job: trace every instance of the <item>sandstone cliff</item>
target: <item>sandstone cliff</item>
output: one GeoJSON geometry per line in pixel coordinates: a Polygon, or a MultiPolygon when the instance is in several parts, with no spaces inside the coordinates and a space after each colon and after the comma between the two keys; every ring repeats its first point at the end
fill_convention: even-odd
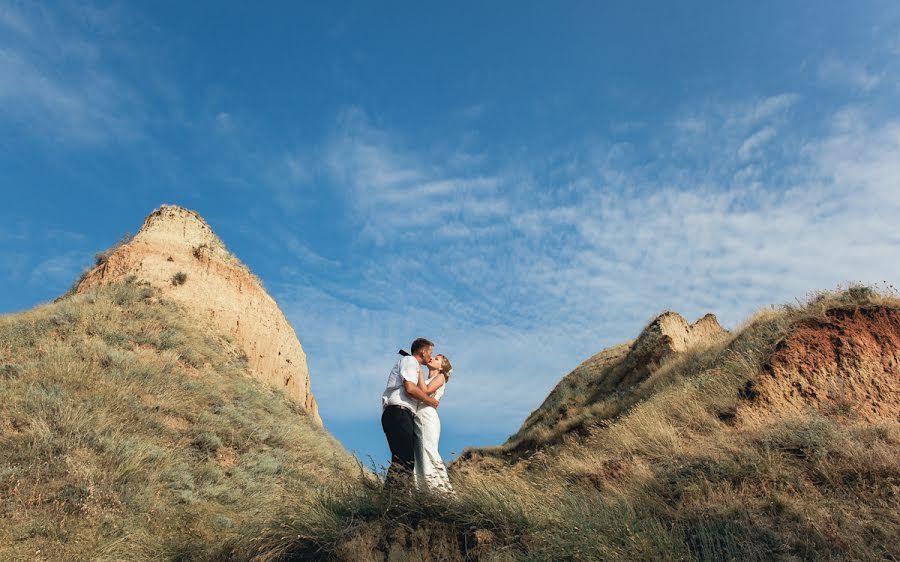
{"type": "Polygon", "coordinates": [[[281,388],[304,407],[321,426],[316,403],[311,391],[306,356],[294,331],[277,304],[247,267],[231,254],[205,221],[195,212],[180,207],[164,205],[146,218],[142,227],[132,240],[118,247],[82,278],[75,290],[80,293],[92,287],[123,281],[130,278],[160,289],[164,296],[178,302],[199,315],[209,319],[234,341],[246,354],[252,374],[272,386],[281,388]]]}

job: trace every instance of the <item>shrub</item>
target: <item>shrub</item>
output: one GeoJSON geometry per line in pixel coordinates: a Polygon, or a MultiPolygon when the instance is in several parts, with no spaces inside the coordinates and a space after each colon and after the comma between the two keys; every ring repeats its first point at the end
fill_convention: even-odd
{"type": "Polygon", "coordinates": [[[182,285],[186,282],[187,278],[187,274],[183,272],[178,272],[171,277],[171,282],[173,286],[178,286],[182,285]]]}
{"type": "Polygon", "coordinates": [[[204,252],[211,250],[210,246],[206,243],[203,243],[193,248],[192,253],[193,257],[198,260],[202,257],[204,252]]]}
{"type": "Polygon", "coordinates": [[[101,252],[95,253],[95,266],[103,265],[114,252],[124,245],[128,243],[134,238],[129,232],[125,232],[119,241],[109,248],[101,252]]]}
{"type": "Polygon", "coordinates": [[[198,450],[207,454],[213,454],[224,445],[223,444],[220,438],[214,434],[207,432],[200,432],[192,440],[191,445],[198,450]]]}
{"type": "Polygon", "coordinates": [[[22,370],[21,366],[16,364],[7,363],[0,366],[0,378],[5,378],[10,379],[15,378],[19,376],[22,370]]]}

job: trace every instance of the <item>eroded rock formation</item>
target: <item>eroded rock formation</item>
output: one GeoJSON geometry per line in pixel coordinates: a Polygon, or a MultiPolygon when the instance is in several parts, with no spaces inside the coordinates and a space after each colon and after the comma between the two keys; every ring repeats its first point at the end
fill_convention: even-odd
{"type": "Polygon", "coordinates": [[[706,347],[727,337],[728,333],[718,322],[714,314],[708,314],[691,324],[678,313],[669,311],[662,314],[652,321],[641,333],[632,346],[622,363],[622,367],[616,375],[616,388],[625,389],[644,380],[673,355],[686,352],[698,347],[706,347]]]}
{"type": "Polygon", "coordinates": [[[98,265],[86,274],[76,288],[78,293],[95,286],[126,280],[133,275],[136,282],[145,282],[162,290],[167,297],[179,302],[209,320],[232,338],[237,346],[244,350],[252,374],[274,387],[281,388],[297,401],[321,424],[316,403],[311,391],[306,356],[294,331],[277,304],[250,270],[231,254],[205,221],[195,212],[180,207],[165,205],[149,215],[135,237],[112,252],[98,265]]]}

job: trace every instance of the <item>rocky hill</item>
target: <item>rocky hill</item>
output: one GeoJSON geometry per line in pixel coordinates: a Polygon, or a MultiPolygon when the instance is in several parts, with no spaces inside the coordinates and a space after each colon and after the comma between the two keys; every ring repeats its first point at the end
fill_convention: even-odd
{"type": "MultiPolygon", "coordinates": [[[[833,308],[821,311],[822,317],[803,317],[787,326],[768,354],[760,359],[760,366],[733,393],[742,400],[732,410],[719,412],[723,420],[734,421],[739,408],[743,422],[755,419],[765,421],[790,412],[799,415],[812,410],[829,411],[840,406],[849,408],[868,421],[900,419],[900,319],[897,309],[891,306],[844,307],[832,302],[833,308]]],[[[731,349],[747,336],[746,328],[733,335],[722,328],[711,313],[690,324],[679,314],[670,311],[662,314],[649,323],[636,339],[599,352],[565,376],[537,409],[529,415],[519,430],[500,447],[470,452],[462,457],[463,461],[486,452],[512,458],[523,458],[540,449],[557,445],[566,439],[578,439],[591,433],[593,429],[623,415],[634,405],[679,382],[697,361],[731,349]]]]}
{"type": "Polygon", "coordinates": [[[249,544],[252,536],[281,525],[285,514],[302,513],[324,487],[358,477],[356,462],[299,402],[253,376],[243,349],[211,322],[152,286],[134,281],[102,285],[21,314],[0,317],[0,560],[20,561],[97,560],[233,560],[236,543],[249,544]]]}
{"type": "Polygon", "coordinates": [[[256,277],[232,255],[199,214],[179,207],[164,206],[149,215],[137,235],[98,255],[96,265],[80,278],[70,292],[54,302],[20,314],[0,316],[0,560],[212,560],[249,559],[256,537],[282,529],[284,518],[302,516],[324,490],[361,477],[357,462],[322,426],[310,388],[306,356],[290,324],[256,277]]]}
{"type": "Polygon", "coordinates": [[[591,423],[616,416],[631,404],[645,396],[655,383],[654,375],[666,363],[678,357],[697,353],[728,338],[730,334],[721,327],[714,315],[708,314],[691,324],[677,313],[669,311],[658,316],[646,326],[636,340],[626,342],[600,352],[588,359],[563,378],[541,405],[527,418],[518,432],[502,446],[507,454],[526,455],[536,448],[558,442],[567,434],[585,432],[591,423]]]}
{"type": "Polygon", "coordinates": [[[247,357],[251,373],[271,386],[282,389],[300,404],[321,424],[315,400],[311,391],[306,356],[293,329],[276,303],[249,269],[229,252],[207,223],[195,212],[176,206],[164,205],[149,215],[134,238],[98,256],[97,265],[83,276],[75,288],[75,293],[83,293],[96,287],[129,281],[148,284],[160,291],[163,297],[179,303],[196,315],[210,321],[222,333],[228,335],[247,357]]]}
{"type": "Polygon", "coordinates": [[[521,547],[554,559],[699,559],[786,560],[805,559],[880,560],[900,557],[894,536],[900,533],[900,353],[900,299],[891,291],[884,295],[864,286],[815,295],[806,305],[764,309],[729,335],[709,315],[696,323],[697,331],[672,312],[655,319],[635,340],[598,353],[566,376],[516,434],[499,447],[466,450],[452,469],[457,481],[495,482],[516,493],[514,504],[530,519],[542,547],[521,547]],[[561,521],[580,533],[556,530],[561,521]]]}

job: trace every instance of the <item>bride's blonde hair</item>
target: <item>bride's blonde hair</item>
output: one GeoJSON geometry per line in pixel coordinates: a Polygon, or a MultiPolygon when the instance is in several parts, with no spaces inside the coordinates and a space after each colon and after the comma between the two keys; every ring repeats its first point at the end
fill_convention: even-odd
{"type": "Polygon", "coordinates": [[[449,382],[452,372],[452,366],[449,360],[445,355],[441,355],[441,370],[445,378],[445,382],[449,382]]]}

